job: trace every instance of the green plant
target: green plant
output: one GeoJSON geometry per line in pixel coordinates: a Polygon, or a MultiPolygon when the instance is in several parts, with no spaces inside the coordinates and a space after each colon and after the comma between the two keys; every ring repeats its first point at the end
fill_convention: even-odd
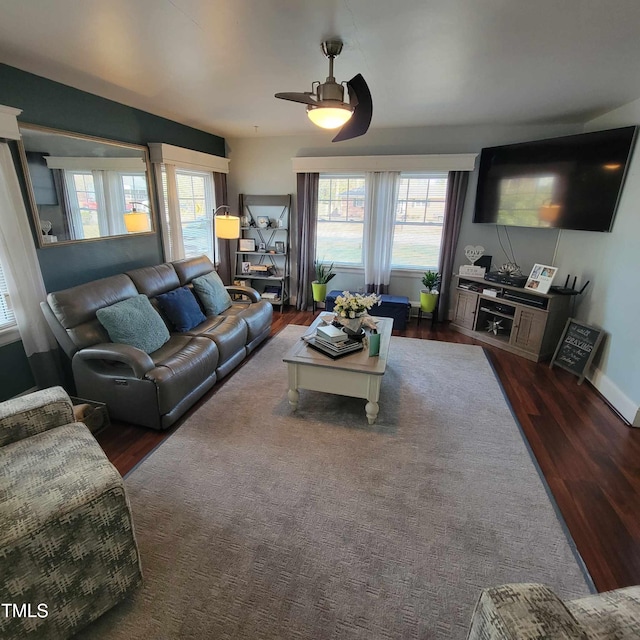
{"type": "Polygon", "coordinates": [[[440,282],[440,276],[439,272],[430,270],[425,272],[422,278],[422,283],[429,293],[437,293],[440,282]]]}
{"type": "Polygon", "coordinates": [[[326,284],[336,275],[333,271],[333,263],[327,266],[322,262],[317,259],[314,263],[314,267],[316,276],[315,281],[320,284],[326,284]]]}

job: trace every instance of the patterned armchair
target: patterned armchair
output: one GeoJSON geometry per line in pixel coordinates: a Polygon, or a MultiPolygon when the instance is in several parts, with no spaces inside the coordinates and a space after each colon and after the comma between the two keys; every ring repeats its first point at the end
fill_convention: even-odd
{"type": "Polygon", "coordinates": [[[141,571],[130,511],[121,477],[109,461],[85,425],[74,422],[71,402],[62,388],[56,387],[0,403],[0,604],[0,636],[3,640],[33,637],[52,639],[68,638],[124,598],[141,580],[141,571]]]}
{"type": "Polygon", "coordinates": [[[632,640],[640,637],[640,586],[634,586],[563,602],[546,586],[539,584],[510,584],[483,590],[476,606],[467,640],[632,640]]]}

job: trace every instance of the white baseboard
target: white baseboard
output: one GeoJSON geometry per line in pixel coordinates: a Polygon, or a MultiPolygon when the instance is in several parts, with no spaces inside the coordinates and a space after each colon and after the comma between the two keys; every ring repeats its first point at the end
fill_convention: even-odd
{"type": "Polygon", "coordinates": [[[589,379],[593,385],[631,426],[640,427],[640,407],[637,403],[633,401],[612,382],[610,378],[599,369],[596,368],[593,372],[589,379]]]}

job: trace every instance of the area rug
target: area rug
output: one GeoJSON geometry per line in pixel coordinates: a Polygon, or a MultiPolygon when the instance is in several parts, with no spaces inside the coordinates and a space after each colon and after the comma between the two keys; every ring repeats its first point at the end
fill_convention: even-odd
{"type": "Polygon", "coordinates": [[[361,400],[301,390],[298,412],[293,414],[287,402],[287,372],[281,356],[303,334],[304,327],[290,326],[274,337],[181,426],[174,434],[126,478],[144,570],[144,586],[126,602],[110,611],[78,637],[118,640],[169,638],[206,639],[464,639],[475,602],[482,587],[511,582],[543,582],[564,598],[589,594],[590,584],[557,515],[488,360],[481,347],[393,337],[388,366],[383,380],[378,421],[369,427],[361,400]]]}

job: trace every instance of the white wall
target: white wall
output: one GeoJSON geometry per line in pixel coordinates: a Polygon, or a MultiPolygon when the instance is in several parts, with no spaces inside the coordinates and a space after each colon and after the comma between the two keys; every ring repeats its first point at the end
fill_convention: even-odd
{"type": "MultiPolygon", "coordinates": [[[[590,280],[588,295],[581,297],[576,314],[579,319],[604,328],[608,335],[599,355],[597,366],[592,382],[629,422],[640,427],[640,331],[640,150],[640,143],[636,142],[635,154],[628,171],[622,196],[611,233],[562,232],[558,252],[563,270],[580,275],[583,281],[590,280]]],[[[640,99],[587,123],[586,130],[600,130],[640,123],[640,99]]]]}
{"type": "MultiPolygon", "coordinates": [[[[564,125],[551,126],[496,126],[434,127],[370,130],[365,136],[341,143],[331,143],[331,134],[322,132],[301,136],[227,138],[227,155],[231,161],[228,187],[230,202],[237,203],[239,193],[258,194],[293,194],[295,208],[296,178],[290,161],[293,157],[316,156],[466,153],[478,153],[484,147],[568,134],[582,130],[578,125],[564,125]]],[[[509,235],[519,263],[527,272],[536,261],[551,265],[557,237],[557,231],[511,228],[509,235]]],[[[507,260],[498,243],[495,225],[475,225],[471,223],[476,184],[476,172],[470,181],[456,264],[467,263],[461,248],[468,244],[482,244],[498,265],[507,260]]],[[[405,296],[418,301],[421,286],[419,273],[409,277],[399,274],[391,274],[390,293],[405,296]]],[[[331,283],[329,288],[359,290],[364,286],[363,270],[342,270],[331,283]]]]}

